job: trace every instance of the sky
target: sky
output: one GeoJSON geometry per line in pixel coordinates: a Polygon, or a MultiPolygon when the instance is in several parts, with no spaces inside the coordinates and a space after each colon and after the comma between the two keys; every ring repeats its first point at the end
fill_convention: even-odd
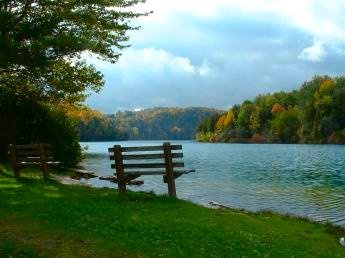
{"type": "Polygon", "coordinates": [[[299,88],[303,82],[311,79],[316,75],[324,75],[337,76],[344,75],[345,61],[345,0],[339,0],[225,0],[148,0],[134,8],[137,12],[154,11],[147,17],[142,17],[134,23],[141,26],[140,30],[129,33],[131,47],[124,50],[117,64],[112,64],[93,59],[89,59],[104,75],[106,85],[100,93],[93,93],[87,100],[87,104],[93,108],[106,113],[112,113],[122,110],[136,110],[155,107],[182,107],[199,106],[226,109],[247,99],[252,99],[259,94],[293,90],[299,88]]]}

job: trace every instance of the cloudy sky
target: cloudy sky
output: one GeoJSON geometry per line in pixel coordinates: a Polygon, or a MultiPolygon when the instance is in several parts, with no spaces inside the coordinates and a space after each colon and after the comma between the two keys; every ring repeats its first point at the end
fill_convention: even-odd
{"type": "Polygon", "coordinates": [[[121,110],[133,110],[157,106],[172,107],[204,106],[225,109],[246,99],[252,99],[258,94],[298,88],[303,82],[310,79],[315,75],[343,75],[345,66],[345,0],[338,0],[197,0],[149,0],[136,8],[140,11],[154,11],[149,17],[143,17],[137,22],[142,28],[131,33],[130,48],[126,49],[118,62],[113,65],[97,61],[93,62],[105,76],[106,85],[100,94],[92,94],[87,101],[90,106],[107,113],[111,113],[121,110]]]}

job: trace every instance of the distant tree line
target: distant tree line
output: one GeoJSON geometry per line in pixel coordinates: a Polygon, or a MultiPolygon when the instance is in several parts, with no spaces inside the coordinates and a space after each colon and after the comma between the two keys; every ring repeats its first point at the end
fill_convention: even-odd
{"type": "Polygon", "coordinates": [[[248,100],[244,101],[241,105],[235,105],[228,111],[219,115],[210,116],[205,119],[198,125],[197,132],[197,139],[200,141],[215,142],[250,142],[257,143],[264,142],[287,143],[345,143],[345,77],[340,77],[316,76],[310,81],[304,83],[300,89],[290,92],[281,92],[272,94],[260,95],[252,101],[248,100]]]}
{"type": "Polygon", "coordinates": [[[78,115],[80,135],[81,141],[125,140],[127,139],[136,140],[184,140],[195,139],[196,127],[205,117],[220,113],[220,111],[206,108],[154,108],[138,111],[124,111],[109,115],[105,115],[95,111],[89,110],[84,113],[78,115]]]}
{"type": "Polygon", "coordinates": [[[124,140],[128,140],[129,137],[127,133],[118,129],[115,121],[108,116],[98,111],[85,107],[68,111],[68,116],[77,121],[77,126],[79,133],[79,141],[109,141],[124,140]]]}

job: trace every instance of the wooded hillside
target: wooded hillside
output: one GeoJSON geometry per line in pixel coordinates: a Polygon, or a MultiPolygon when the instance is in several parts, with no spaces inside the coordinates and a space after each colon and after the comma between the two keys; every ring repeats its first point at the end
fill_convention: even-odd
{"type": "Polygon", "coordinates": [[[252,101],[248,100],[244,101],[241,105],[235,105],[228,111],[220,115],[211,116],[205,119],[198,127],[197,139],[201,141],[230,142],[267,142],[290,143],[345,143],[345,77],[337,77],[333,78],[326,76],[316,76],[313,80],[304,83],[300,89],[290,92],[281,92],[272,94],[260,95],[252,101]]]}
{"type": "Polygon", "coordinates": [[[191,108],[155,108],[138,111],[125,111],[114,114],[105,115],[95,111],[90,111],[80,117],[79,128],[81,141],[123,140],[129,139],[134,140],[184,140],[195,139],[197,125],[205,118],[222,112],[214,109],[193,107],[191,108]]]}

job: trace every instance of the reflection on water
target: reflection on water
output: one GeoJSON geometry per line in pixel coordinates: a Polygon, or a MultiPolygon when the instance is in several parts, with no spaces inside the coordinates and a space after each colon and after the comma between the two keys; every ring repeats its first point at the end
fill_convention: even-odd
{"type": "MultiPolygon", "coordinates": [[[[184,160],[187,168],[196,169],[196,173],[185,175],[177,179],[177,193],[179,198],[187,199],[200,204],[208,205],[209,201],[214,201],[234,207],[243,208],[250,210],[270,210],[304,216],[320,221],[330,221],[345,227],[345,146],[331,145],[312,145],[238,144],[215,144],[199,143],[191,141],[176,141],[175,143],[183,144],[184,160]]],[[[101,142],[99,143],[82,143],[82,146],[89,146],[87,157],[82,164],[87,169],[95,172],[99,175],[111,175],[115,171],[109,168],[111,163],[106,149],[114,144],[114,142],[101,142]]],[[[166,185],[162,183],[162,176],[144,176],[145,185],[139,186],[128,187],[135,191],[153,191],[157,193],[167,193],[166,185]]],[[[162,143],[158,141],[130,141],[115,143],[127,146],[155,145],[162,143]]],[[[93,185],[99,187],[117,187],[112,183],[96,179],[89,180],[93,185]]]]}

